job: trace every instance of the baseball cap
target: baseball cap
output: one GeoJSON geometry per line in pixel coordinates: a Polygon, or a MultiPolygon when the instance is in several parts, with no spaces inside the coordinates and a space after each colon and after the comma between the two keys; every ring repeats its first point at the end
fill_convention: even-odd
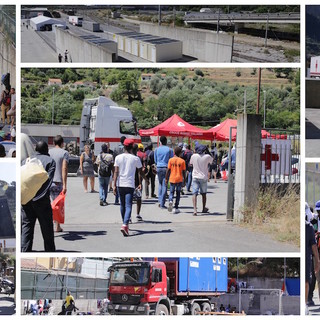
{"type": "Polygon", "coordinates": [[[124,143],[124,147],[125,146],[133,145],[134,144],[134,140],[133,139],[129,139],[127,137],[124,141],[123,145],[124,143]]]}

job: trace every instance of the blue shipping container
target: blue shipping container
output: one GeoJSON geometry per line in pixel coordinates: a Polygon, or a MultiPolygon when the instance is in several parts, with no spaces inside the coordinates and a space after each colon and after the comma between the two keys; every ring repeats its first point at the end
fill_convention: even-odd
{"type": "Polygon", "coordinates": [[[179,292],[185,292],[189,291],[194,292],[226,292],[227,290],[228,267],[227,258],[178,258],[179,268],[179,292]]]}
{"type": "MultiPolygon", "coordinates": [[[[228,259],[223,257],[209,258],[205,257],[197,258],[181,258],[158,258],[159,261],[178,261],[178,292],[227,292],[228,282],[228,259]]],[[[146,260],[152,261],[154,259],[147,258],[146,260]]]]}

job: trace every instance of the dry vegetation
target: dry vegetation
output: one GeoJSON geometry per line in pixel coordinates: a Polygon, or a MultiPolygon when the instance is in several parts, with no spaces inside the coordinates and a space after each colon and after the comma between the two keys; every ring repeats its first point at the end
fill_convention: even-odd
{"type": "Polygon", "coordinates": [[[260,191],[258,198],[258,205],[254,208],[247,208],[243,210],[244,218],[243,224],[245,226],[269,235],[278,240],[284,242],[288,242],[300,247],[300,199],[299,186],[293,185],[288,187],[287,192],[279,192],[274,186],[260,191]]]}

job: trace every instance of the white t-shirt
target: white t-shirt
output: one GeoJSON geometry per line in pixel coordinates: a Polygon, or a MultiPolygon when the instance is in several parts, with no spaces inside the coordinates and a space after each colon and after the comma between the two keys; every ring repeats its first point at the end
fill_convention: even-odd
{"type": "Polygon", "coordinates": [[[126,187],[135,188],[135,173],[137,168],[141,168],[142,166],[140,159],[138,157],[128,153],[124,153],[117,156],[116,155],[114,167],[119,167],[119,175],[117,181],[117,186],[122,187],[126,187]]]}
{"type": "Polygon", "coordinates": [[[190,163],[191,164],[193,165],[192,177],[194,178],[201,179],[207,179],[208,175],[208,164],[212,163],[213,159],[210,155],[206,154],[200,155],[196,153],[191,156],[190,163]]]}

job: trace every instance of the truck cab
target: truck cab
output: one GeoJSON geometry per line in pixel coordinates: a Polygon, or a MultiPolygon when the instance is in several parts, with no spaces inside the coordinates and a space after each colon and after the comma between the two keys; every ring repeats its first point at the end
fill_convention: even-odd
{"type": "Polygon", "coordinates": [[[110,273],[109,298],[110,302],[108,306],[108,310],[110,314],[132,314],[136,315],[143,314],[169,314],[170,306],[170,302],[167,295],[168,279],[167,281],[166,267],[164,263],[155,261],[151,262],[141,261],[130,262],[116,263],[109,269],[110,273]]]}
{"type": "Polygon", "coordinates": [[[93,146],[95,155],[101,153],[101,145],[105,143],[110,143],[110,148],[115,150],[119,145],[121,136],[125,136],[132,139],[137,143],[141,142],[141,139],[137,133],[137,126],[136,121],[129,110],[126,108],[118,106],[115,102],[110,99],[103,96],[92,99],[85,99],[83,103],[83,107],[80,126],[80,150],[83,150],[85,144],[93,146]]]}

